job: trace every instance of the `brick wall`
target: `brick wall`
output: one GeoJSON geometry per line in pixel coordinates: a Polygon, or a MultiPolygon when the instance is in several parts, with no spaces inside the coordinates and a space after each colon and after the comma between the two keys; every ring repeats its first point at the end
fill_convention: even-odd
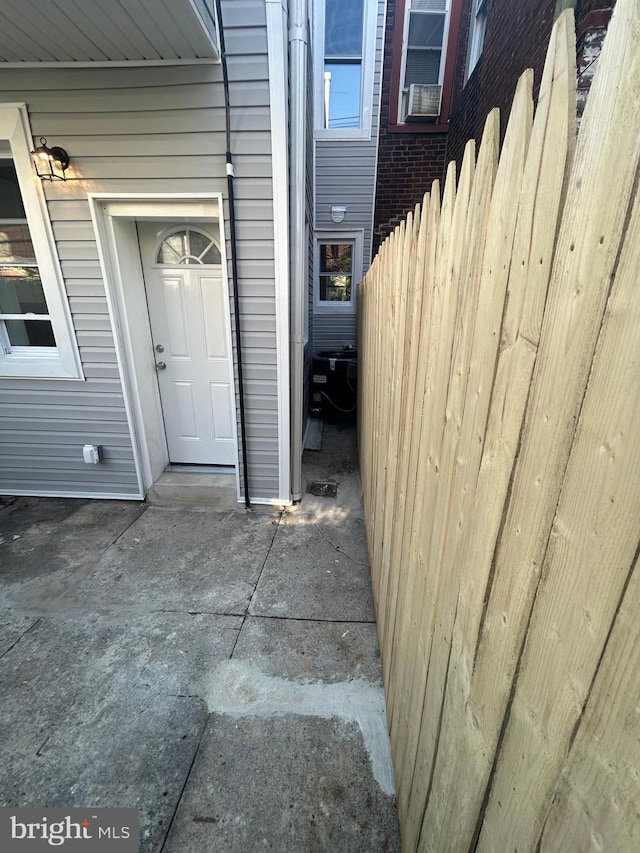
{"type": "MultiPolygon", "coordinates": [[[[557,0],[489,0],[486,31],[483,52],[469,80],[465,80],[471,0],[463,0],[456,54],[455,76],[448,133],[403,133],[389,127],[395,124],[395,116],[390,116],[392,45],[396,14],[396,0],[388,0],[386,29],[377,180],[374,222],[374,253],[385,238],[431,187],[433,180],[443,177],[446,165],[452,159],[460,164],[467,139],[475,138],[479,144],[486,115],[495,106],[500,107],[503,134],[518,77],[528,67],[534,68],[534,97],[537,97],[548,43],[557,7],[557,0]]],[[[575,0],[578,72],[578,118],[582,113],[610,16],[615,0],[575,0]]]]}
{"type": "MultiPolygon", "coordinates": [[[[392,69],[392,47],[396,10],[396,0],[388,0],[382,88],[378,164],[374,222],[374,253],[386,237],[431,187],[433,180],[441,178],[444,172],[446,145],[446,133],[402,133],[388,128],[395,123],[395,116],[390,115],[391,79],[392,69]]],[[[397,26],[403,26],[400,19],[397,26]]]]}
{"type": "MultiPolygon", "coordinates": [[[[518,77],[525,69],[531,67],[534,71],[534,97],[537,97],[548,43],[557,7],[557,0],[489,0],[483,53],[466,85],[464,79],[471,4],[471,0],[465,0],[458,40],[456,78],[453,97],[447,153],[447,161],[454,159],[460,163],[467,139],[474,138],[479,142],[486,116],[492,107],[497,106],[501,112],[501,129],[503,134],[518,77]]],[[[578,112],[581,113],[597,62],[592,61],[600,49],[615,0],[576,0],[574,7],[578,33],[579,99],[578,112]]]]}

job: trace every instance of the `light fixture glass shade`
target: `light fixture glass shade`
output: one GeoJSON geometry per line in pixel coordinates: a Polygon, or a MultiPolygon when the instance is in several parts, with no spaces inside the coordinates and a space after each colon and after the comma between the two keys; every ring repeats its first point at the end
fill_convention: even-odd
{"type": "Polygon", "coordinates": [[[42,180],[66,180],[66,170],[69,164],[69,158],[66,151],[62,148],[58,147],[48,147],[46,138],[41,137],[39,146],[31,153],[36,173],[42,180]]]}

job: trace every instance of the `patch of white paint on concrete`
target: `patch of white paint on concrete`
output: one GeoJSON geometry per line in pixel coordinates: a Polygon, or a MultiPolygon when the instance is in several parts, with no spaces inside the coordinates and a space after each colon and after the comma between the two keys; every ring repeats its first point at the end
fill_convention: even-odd
{"type": "Polygon", "coordinates": [[[388,795],[395,794],[392,762],[387,727],[383,688],[361,679],[335,683],[316,682],[301,683],[265,674],[245,661],[228,660],[221,663],[211,674],[211,679],[203,697],[208,704],[209,712],[234,716],[283,716],[289,714],[327,718],[337,717],[358,724],[370,759],[373,775],[383,792],[388,795]]]}

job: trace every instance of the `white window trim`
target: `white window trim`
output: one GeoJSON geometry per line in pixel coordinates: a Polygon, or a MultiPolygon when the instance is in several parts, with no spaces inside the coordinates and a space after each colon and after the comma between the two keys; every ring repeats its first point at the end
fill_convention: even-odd
{"type": "MultiPolygon", "coordinates": [[[[399,89],[398,94],[398,111],[397,120],[398,124],[408,124],[403,113],[403,94],[408,46],[409,26],[411,8],[411,4],[410,0],[405,0],[402,48],[399,89]]],[[[438,85],[443,86],[446,64],[450,25],[452,0],[446,0],[445,19],[442,44],[440,65],[438,79],[438,85]]]]}
{"type": "Polygon", "coordinates": [[[468,45],[467,64],[465,76],[465,84],[473,72],[483,52],[486,26],[487,6],[487,0],[473,0],[468,41],[468,45]],[[482,13],[482,22],[480,22],[480,13],[482,13]]]}
{"type": "Polygon", "coordinates": [[[357,286],[362,279],[363,271],[363,230],[353,231],[316,231],[314,245],[314,314],[356,314],[356,307],[357,286]],[[354,244],[353,255],[352,281],[351,298],[350,302],[329,302],[320,300],[320,258],[319,245],[327,243],[343,243],[350,242],[354,244]]]}
{"type": "Polygon", "coordinates": [[[19,184],[35,255],[57,346],[51,353],[48,349],[33,348],[33,353],[7,354],[0,348],[0,376],[22,378],[84,379],[79,353],[52,230],[48,215],[43,189],[33,170],[30,153],[33,143],[26,107],[23,103],[0,103],[0,138],[9,142],[19,184]]]}
{"type": "Polygon", "coordinates": [[[315,0],[314,5],[314,89],[315,95],[314,138],[319,140],[324,139],[330,140],[371,139],[373,100],[374,70],[376,51],[377,1],[364,0],[363,9],[363,49],[361,91],[361,128],[324,128],[324,53],[325,31],[325,0],[315,0]]]}

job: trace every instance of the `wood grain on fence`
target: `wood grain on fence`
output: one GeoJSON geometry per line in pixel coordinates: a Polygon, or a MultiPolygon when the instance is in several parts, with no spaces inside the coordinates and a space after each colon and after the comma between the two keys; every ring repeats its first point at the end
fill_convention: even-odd
{"type": "Polygon", "coordinates": [[[575,41],[572,12],[563,13],[554,26],[534,116],[531,72],[525,72],[518,85],[498,163],[498,112],[490,113],[476,162],[474,144],[468,144],[457,184],[454,166],[448,170],[441,204],[438,186],[387,240],[360,287],[360,449],[366,524],[404,849],[410,851],[638,849],[639,752],[631,717],[638,721],[638,614],[637,550],[640,537],[640,311],[636,294],[640,259],[640,215],[637,188],[640,143],[635,112],[640,102],[640,56],[634,46],[640,30],[639,0],[618,0],[575,144],[575,41]],[[624,666],[628,685],[615,670],[624,666]]]}

